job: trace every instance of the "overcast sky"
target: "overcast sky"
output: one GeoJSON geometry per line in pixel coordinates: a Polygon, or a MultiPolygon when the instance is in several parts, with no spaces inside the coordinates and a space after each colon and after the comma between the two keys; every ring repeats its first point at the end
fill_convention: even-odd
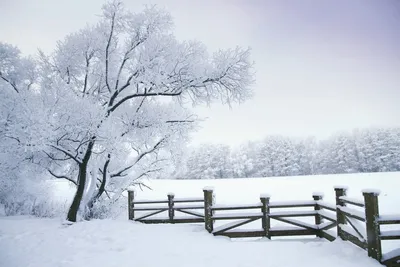
{"type": "MultiPolygon", "coordinates": [[[[252,59],[256,62],[257,80],[254,99],[232,109],[217,104],[211,107],[196,108],[199,115],[210,118],[202,124],[203,129],[194,135],[194,143],[210,142],[231,144],[235,145],[247,140],[259,139],[269,134],[281,134],[293,136],[313,135],[323,138],[335,132],[359,127],[380,126],[400,126],[400,0],[164,0],[142,1],[126,0],[126,5],[134,11],[141,9],[143,3],[156,3],[166,7],[175,18],[176,34],[180,39],[195,39],[203,41],[211,49],[233,47],[237,45],[252,47],[252,59]]],[[[54,48],[55,42],[70,32],[77,30],[89,22],[96,22],[103,0],[0,0],[0,41],[16,44],[26,54],[35,53],[37,46],[49,52],[54,48]]]]}

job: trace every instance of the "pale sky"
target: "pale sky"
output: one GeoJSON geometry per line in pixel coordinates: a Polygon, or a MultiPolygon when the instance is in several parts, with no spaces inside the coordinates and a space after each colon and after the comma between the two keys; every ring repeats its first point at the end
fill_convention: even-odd
{"type": "MultiPolygon", "coordinates": [[[[260,139],[270,134],[280,134],[294,136],[312,135],[323,138],[337,131],[348,130],[358,127],[383,126],[400,126],[400,0],[164,0],[140,1],[126,0],[126,5],[133,11],[139,11],[144,3],[156,3],[167,8],[175,19],[177,37],[181,39],[196,39],[202,41],[212,50],[239,45],[252,48],[252,55],[257,73],[253,99],[241,105],[234,105],[233,109],[217,104],[210,107],[196,108],[198,115],[210,118],[202,124],[203,128],[194,135],[193,143],[212,142],[236,145],[247,140],[260,139]]],[[[96,0],[0,0],[0,41],[11,43],[18,46],[26,54],[35,53],[37,46],[48,52],[54,48],[55,42],[71,32],[79,29],[89,22],[95,22],[103,1],[96,0]]]]}

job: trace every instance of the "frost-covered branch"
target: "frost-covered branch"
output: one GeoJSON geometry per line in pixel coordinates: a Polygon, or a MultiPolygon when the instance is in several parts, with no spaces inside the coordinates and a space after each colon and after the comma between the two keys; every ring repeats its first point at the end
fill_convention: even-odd
{"type": "Polygon", "coordinates": [[[71,178],[65,175],[57,175],[49,169],[47,171],[54,177],[58,179],[63,179],[67,180],[75,185],[77,185],[77,182],[71,178]]]}
{"type": "Polygon", "coordinates": [[[19,91],[15,83],[8,79],[4,76],[3,75],[1,71],[0,72],[0,78],[1,78],[10,85],[11,85],[12,88],[18,93],[19,93],[19,91]]]}
{"type": "Polygon", "coordinates": [[[55,146],[56,145],[51,145],[49,146],[63,153],[71,159],[75,161],[76,163],[81,164],[82,162],[82,161],[78,159],[77,155],[74,155],[70,152],[61,147],[55,146]]]}

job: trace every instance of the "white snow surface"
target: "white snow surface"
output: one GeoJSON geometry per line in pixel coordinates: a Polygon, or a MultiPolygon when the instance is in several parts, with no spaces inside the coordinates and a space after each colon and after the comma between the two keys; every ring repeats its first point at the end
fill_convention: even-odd
{"type": "MultiPolygon", "coordinates": [[[[204,230],[204,224],[168,225],[148,225],[127,221],[127,212],[124,212],[117,220],[95,220],[88,222],[82,222],[67,226],[62,224],[64,218],[56,219],[42,219],[18,216],[14,217],[0,217],[0,266],[11,267],[27,266],[34,267],[81,267],[94,266],[98,267],[129,266],[152,267],[206,266],[210,267],[235,266],[250,267],[307,266],[361,266],[365,267],[381,265],[368,257],[366,252],[348,242],[339,241],[331,242],[311,237],[274,238],[270,241],[264,238],[231,240],[224,237],[215,237],[204,230]]],[[[203,198],[203,187],[213,186],[217,197],[216,205],[247,204],[258,203],[260,193],[270,193],[272,202],[301,201],[313,201],[312,193],[317,190],[325,194],[324,201],[335,207],[334,184],[347,184],[349,197],[363,200],[361,189],[366,188],[380,189],[379,204],[381,216],[390,215],[398,218],[398,205],[400,198],[398,191],[400,187],[400,173],[376,173],[372,174],[333,175],[291,177],[209,180],[157,180],[143,181],[154,190],[136,191],[135,200],[166,200],[168,192],[174,192],[177,198],[203,198]]],[[[54,198],[60,201],[71,200],[74,192],[64,183],[57,182],[54,198]]],[[[399,241],[382,241],[384,254],[400,247],[399,241]]],[[[260,229],[262,223],[258,220],[250,224],[242,226],[242,229],[260,229]]],[[[293,226],[272,220],[271,227],[285,229],[293,226]]],[[[382,231],[400,231],[399,225],[382,226],[382,231]]],[[[216,224],[214,229],[232,221],[226,220],[216,224]]],[[[314,224],[314,218],[309,216],[304,222],[314,224]]],[[[285,209],[275,208],[273,212],[285,212],[285,209]]],[[[294,210],[312,210],[313,207],[294,210]]],[[[139,217],[140,213],[135,211],[135,216],[139,217]]],[[[155,216],[165,217],[166,213],[155,216]]],[[[216,211],[221,217],[223,212],[216,211]]],[[[176,212],[177,217],[183,214],[176,212]]]]}
{"type": "Polygon", "coordinates": [[[258,241],[236,242],[224,237],[217,238],[204,231],[203,225],[146,225],[125,220],[97,220],[79,223],[69,226],[62,226],[60,219],[43,219],[20,217],[3,218],[0,221],[1,226],[0,245],[0,266],[15,267],[29,266],[34,267],[84,267],[88,266],[105,267],[122,267],[126,266],[155,267],[163,266],[168,267],[219,267],[223,266],[238,267],[246,267],[265,266],[272,267],[289,266],[325,267],[336,266],[347,267],[358,266],[369,267],[380,266],[377,262],[367,257],[365,252],[353,245],[340,241],[334,242],[310,240],[280,241],[272,242],[262,238],[258,241]]]}

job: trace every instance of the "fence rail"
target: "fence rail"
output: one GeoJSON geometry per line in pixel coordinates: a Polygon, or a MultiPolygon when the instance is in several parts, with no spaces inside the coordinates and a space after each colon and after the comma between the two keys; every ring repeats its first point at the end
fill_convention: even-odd
{"type": "Polygon", "coordinates": [[[204,198],[176,198],[172,193],[168,194],[166,200],[134,200],[134,191],[128,191],[129,209],[129,220],[132,220],[149,224],[178,223],[200,223],[204,222],[204,214],[203,214],[193,210],[204,210],[204,198]],[[168,216],[155,218],[153,217],[160,214],[167,211],[168,216]],[[145,211],[152,211],[149,213],[143,214],[135,217],[135,212],[142,212],[145,211]],[[176,216],[176,211],[187,216],[176,216]],[[154,204],[167,204],[162,206],[154,206],[154,204]],[[151,204],[148,206],[141,206],[144,204],[151,204]],[[195,204],[200,202],[202,204],[195,204]]]}
{"type": "Polygon", "coordinates": [[[232,238],[257,237],[265,237],[270,239],[274,237],[312,235],[332,241],[338,238],[350,242],[367,251],[369,256],[387,266],[400,266],[400,248],[384,254],[382,252],[382,240],[400,240],[400,230],[381,230],[381,225],[400,225],[400,215],[380,215],[378,201],[379,193],[373,190],[363,190],[363,200],[347,197],[347,187],[335,187],[336,204],[325,202],[322,194],[314,193],[311,200],[297,201],[271,201],[270,195],[261,195],[258,203],[249,204],[227,205],[216,204],[213,188],[204,188],[202,198],[175,198],[173,193],[169,193],[166,200],[134,200],[134,191],[129,191],[128,197],[129,209],[129,219],[144,223],[204,223],[206,230],[216,236],[224,236],[232,238]],[[261,221],[260,226],[255,229],[240,229],[240,227],[257,221],[261,221]],[[271,220],[286,224],[288,226],[271,226],[271,220]],[[313,223],[302,221],[301,218],[310,218],[314,217],[313,223]],[[150,211],[151,212],[134,217],[136,212],[150,211]],[[153,218],[165,211],[169,216],[153,218]],[[217,222],[231,221],[223,225],[214,227],[217,222]],[[176,216],[175,212],[179,212],[186,216],[176,216]],[[313,208],[310,210],[297,210],[300,208],[313,208]],[[331,232],[333,228],[337,228],[335,232],[331,232]]]}

